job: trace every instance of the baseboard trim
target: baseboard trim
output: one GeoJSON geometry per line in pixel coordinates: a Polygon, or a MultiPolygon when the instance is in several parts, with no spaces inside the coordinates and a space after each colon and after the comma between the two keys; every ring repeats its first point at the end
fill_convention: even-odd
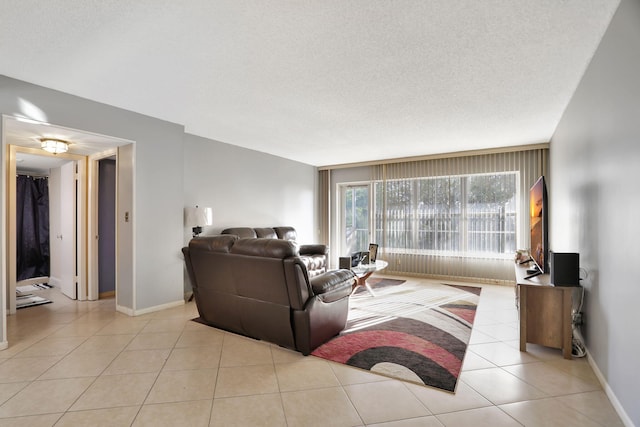
{"type": "Polygon", "coordinates": [[[130,316],[134,316],[134,310],[130,308],[126,307],[116,304],[116,311],[127,315],[130,316]]]}
{"type": "Polygon", "coordinates": [[[182,299],[175,301],[171,302],[138,310],[134,310],[130,308],[122,306],[116,304],[116,311],[126,314],[130,316],[138,316],[167,309],[176,307],[184,305],[185,301],[182,299]]]}
{"type": "Polygon", "coordinates": [[[4,341],[0,342],[0,350],[4,350],[8,348],[8,343],[9,345],[8,341],[4,341]]]}
{"type": "Polygon", "coordinates": [[[111,298],[115,296],[115,290],[111,291],[110,291],[99,293],[98,299],[100,299],[111,298]]]}
{"type": "Polygon", "coordinates": [[[608,397],[612,405],[619,416],[621,420],[626,427],[635,427],[635,425],[630,418],[617,398],[615,394],[609,385],[606,379],[598,367],[596,363],[593,359],[588,349],[586,350],[587,356],[587,360],[589,364],[592,368],[602,387],[605,393],[608,397]]]}
{"type": "Polygon", "coordinates": [[[181,306],[185,304],[185,301],[182,299],[168,303],[139,310],[135,310],[135,316],[142,315],[171,308],[181,306]]]}

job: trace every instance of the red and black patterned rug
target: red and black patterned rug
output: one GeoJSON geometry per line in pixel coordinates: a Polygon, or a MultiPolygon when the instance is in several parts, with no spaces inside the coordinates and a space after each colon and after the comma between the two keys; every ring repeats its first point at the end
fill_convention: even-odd
{"type": "Polygon", "coordinates": [[[481,289],[477,287],[450,285],[438,283],[409,283],[400,280],[378,278],[369,280],[376,294],[373,298],[366,290],[354,293],[350,300],[350,310],[346,328],[341,334],[314,350],[312,354],[318,357],[399,379],[454,392],[456,387],[469,340],[481,289]]]}

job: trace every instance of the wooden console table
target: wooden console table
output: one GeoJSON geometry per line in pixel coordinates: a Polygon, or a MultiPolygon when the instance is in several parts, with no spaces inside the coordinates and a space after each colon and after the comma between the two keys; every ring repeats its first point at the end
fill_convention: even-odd
{"type": "Polygon", "coordinates": [[[528,264],[521,265],[515,264],[516,282],[516,294],[520,325],[520,351],[526,351],[526,343],[537,344],[554,348],[562,349],[564,358],[572,359],[572,295],[575,287],[564,287],[550,285],[550,279],[548,274],[537,276],[526,280],[528,264]]]}

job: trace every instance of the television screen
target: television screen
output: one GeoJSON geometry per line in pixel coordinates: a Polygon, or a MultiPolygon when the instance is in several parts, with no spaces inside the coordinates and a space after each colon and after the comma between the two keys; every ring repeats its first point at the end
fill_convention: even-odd
{"type": "Polygon", "coordinates": [[[531,188],[529,197],[530,223],[530,231],[531,257],[536,266],[539,271],[539,274],[548,273],[547,261],[548,253],[548,239],[547,235],[548,231],[548,205],[546,187],[544,178],[542,175],[531,188]]]}

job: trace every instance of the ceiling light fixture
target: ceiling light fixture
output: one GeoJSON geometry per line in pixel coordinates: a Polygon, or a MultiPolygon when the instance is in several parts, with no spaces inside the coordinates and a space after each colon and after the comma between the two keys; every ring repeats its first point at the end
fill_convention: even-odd
{"type": "Polygon", "coordinates": [[[41,138],[41,148],[46,151],[54,154],[58,154],[67,152],[69,143],[63,140],[51,138],[41,138]]]}

